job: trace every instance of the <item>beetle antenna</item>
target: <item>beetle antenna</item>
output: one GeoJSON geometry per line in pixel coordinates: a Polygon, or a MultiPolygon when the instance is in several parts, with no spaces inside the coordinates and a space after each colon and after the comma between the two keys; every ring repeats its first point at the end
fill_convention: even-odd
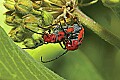
{"type": "Polygon", "coordinates": [[[43,61],[43,60],[41,55],[41,62],[43,63],[47,63],[55,60],[61,57],[67,53],[68,51],[67,49],[64,53],[53,59],[47,61],[43,61]]]}
{"type": "Polygon", "coordinates": [[[67,29],[68,27],[67,22],[65,18],[62,19],[64,20],[66,27],[67,25],[67,29]]]}
{"type": "Polygon", "coordinates": [[[61,22],[60,21],[60,26],[64,33],[66,34],[66,33],[63,27],[62,26],[61,22]]]}
{"type": "Polygon", "coordinates": [[[44,35],[44,33],[39,33],[28,28],[25,28],[32,32],[38,34],[44,35]]]}

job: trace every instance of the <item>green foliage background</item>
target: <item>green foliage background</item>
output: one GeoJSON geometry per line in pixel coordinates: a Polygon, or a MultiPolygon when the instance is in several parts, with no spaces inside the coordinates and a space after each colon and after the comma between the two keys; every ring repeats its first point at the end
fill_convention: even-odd
{"type": "MultiPolygon", "coordinates": [[[[120,80],[120,50],[108,43],[95,34],[90,30],[85,27],[87,26],[84,26],[85,30],[85,35],[83,43],[79,48],[79,49],[75,51],[71,51],[66,54],[66,55],[55,61],[50,63],[44,64],[47,67],[52,70],[59,75],[64,78],[68,80],[120,80]]],[[[116,15],[114,11],[109,8],[104,6],[100,0],[99,3],[94,4],[90,6],[80,8],[84,13],[93,19],[97,22],[117,36],[120,37],[120,18],[116,15]]],[[[64,52],[59,45],[60,44],[48,44],[46,45],[40,46],[40,47],[34,50],[26,50],[35,60],[40,62],[40,58],[42,55],[44,60],[48,60],[57,56],[58,55],[62,54],[62,52],[64,52]]],[[[0,5],[0,20],[1,18],[0,24],[8,34],[9,30],[10,30],[10,26],[8,26],[4,23],[5,17],[6,16],[2,14],[5,13],[5,9],[3,5],[3,0],[1,0],[0,5]]],[[[17,44],[20,45],[22,48],[21,44],[17,44]]],[[[2,57],[1,55],[0,57],[2,57]]]]}

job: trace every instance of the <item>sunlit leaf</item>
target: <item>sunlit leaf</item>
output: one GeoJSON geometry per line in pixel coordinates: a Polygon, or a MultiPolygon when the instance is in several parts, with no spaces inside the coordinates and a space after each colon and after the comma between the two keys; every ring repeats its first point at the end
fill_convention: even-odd
{"type": "Polygon", "coordinates": [[[39,62],[36,61],[26,52],[13,43],[13,42],[7,35],[1,27],[0,28],[0,79],[5,80],[64,80],[64,79],[60,77],[56,74],[45,67],[39,62]]]}

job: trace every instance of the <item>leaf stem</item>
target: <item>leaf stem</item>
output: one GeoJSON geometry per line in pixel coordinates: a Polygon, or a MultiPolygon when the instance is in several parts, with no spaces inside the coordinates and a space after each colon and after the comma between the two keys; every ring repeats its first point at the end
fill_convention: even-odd
{"type": "Polygon", "coordinates": [[[81,11],[80,11],[77,7],[73,13],[74,14],[78,17],[79,21],[80,22],[82,22],[80,23],[84,25],[91,30],[103,39],[114,46],[120,49],[120,38],[116,36],[112,33],[106,29],[104,28],[92,19],[87,16],[81,11]]]}

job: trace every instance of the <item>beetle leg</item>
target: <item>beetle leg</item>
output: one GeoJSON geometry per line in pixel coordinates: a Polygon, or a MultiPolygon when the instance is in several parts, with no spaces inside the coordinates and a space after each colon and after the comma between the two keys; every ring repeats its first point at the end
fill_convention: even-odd
{"type": "Polygon", "coordinates": [[[60,43],[62,42],[59,42],[60,46],[64,49],[66,49],[66,45],[64,48],[63,45],[60,43]]]}
{"type": "Polygon", "coordinates": [[[53,59],[47,61],[43,61],[42,56],[41,57],[41,62],[44,63],[50,62],[55,60],[61,57],[67,53],[68,51],[67,49],[66,51],[57,57],[53,59]]]}

